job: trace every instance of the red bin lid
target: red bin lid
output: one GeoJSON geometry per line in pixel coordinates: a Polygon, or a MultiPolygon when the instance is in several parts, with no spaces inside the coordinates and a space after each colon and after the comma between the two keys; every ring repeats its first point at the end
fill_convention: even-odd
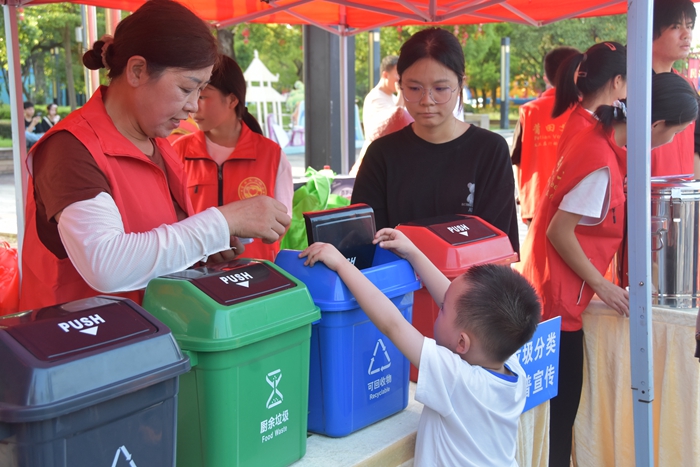
{"type": "Polygon", "coordinates": [[[451,215],[422,219],[399,225],[397,229],[401,231],[445,274],[451,278],[456,277],[472,266],[480,264],[493,263],[508,264],[518,261],[518,255],[514,251],[507,235],[479,217],[461,214],[451,215]]]}

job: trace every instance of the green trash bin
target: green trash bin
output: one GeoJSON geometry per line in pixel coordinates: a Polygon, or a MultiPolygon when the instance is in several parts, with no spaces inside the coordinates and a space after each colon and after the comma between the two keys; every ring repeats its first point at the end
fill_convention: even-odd
{"type": "Polygon", "coordinates": [[[178,467],[286,466],[303,457],[306,451],[311,323],[321,317],[305,285],[268,261],[240,260],[212,268],[192,269],[152,280],[146,290],[143,307],[169,326],[180,347],[191,358],[192,370],[180,377],[180,394],[178,406],[177,460],[178,467]]]}

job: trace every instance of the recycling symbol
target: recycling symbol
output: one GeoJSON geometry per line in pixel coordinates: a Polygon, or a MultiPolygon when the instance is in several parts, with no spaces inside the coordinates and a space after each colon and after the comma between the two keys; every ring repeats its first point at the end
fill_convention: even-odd
{"type": "Polygon", "coordinates": [[[135,462],[132,458],[131,454],[123,444],[121,447],[116,450],[115,456],[113,462],[112,467],[117,467],[119,459],[123,456],[130,467],[137,467],[135,462]]]}
{"type": "Polygon", "coordinates": [[[385,345],[380,337],[377,342],[372,356],[368,370],[368,374],[372,375],[384,370],[388,369],[391,365],[391,361],[385,345]],[[381,359],[381,353],[378,359],[377,356],[380,346],[384,356],[385,364],[381,366],[379,366],[378,360],[381,359]],[[377,366],[375,368],[375,362],[377,362],[377,366]]]}

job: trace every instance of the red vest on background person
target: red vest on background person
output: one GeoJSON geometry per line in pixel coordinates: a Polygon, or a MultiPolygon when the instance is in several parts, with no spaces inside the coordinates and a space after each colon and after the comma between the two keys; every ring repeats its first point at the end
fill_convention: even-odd
{"type": "MultiPolygon", "coordinates": [[[[205,134],[201,131],[180,137],[173,146],[183,162],[188,178],[187,182],[188,190],[195,212],[200,212],[212,206],[218,206],[260,195],[274,196],[275,184],[280,161],[281,149],[277,143],[249,129],[245,123],[241,122],[241,132],[236,146],[220,168],[207,152],[205,134]]],[[[279,249],[279,241],[272,244],[265,244],[259,239],[254,239],[252,243],[246,245],[242,257],[262,259],[273,261],[279,249]]]]}
{"type": "Polygon", "coordinates": [[[597,123],[596,117],[590,112],[579,104],[576,104],[571,111],[559,140],[558,151],[558,155],[561,155],[563,150],[565,150],[572,140],[582,131],[597,123]]]}
{"type": "Polygon", "coordinates": [[[519,186],[520,214],[523,219],[532,219],[538,202],[547,186],[547,182],[553,171],[557,160],[557,150],[560,136],[571,113],[571,109],[555,119],[551,116],[555,100],[555,89],[551,88],[543,92],[539,98],[520,106],[520,119],[522,135],[522,143],[521,160],[519,166],[519,186]]]}
{"type": "MultiPolygon", "coordinates": [[[[696,122],[694,121],[681,132],[675,135],[671,142],[651,150],[651,177],[657,177],[679,175],[690,175],[694,174],[694,163],[695,145],[694,134],[696,122]]],[[[672,72],[682,77],[674,68],[672,72]]]]}
{"type": "Polygon", "coordinates": [[[522,249],[523,259],[516,267],[534,286],[541,298],[543,307],[543,320],[562,315],[562,331],[574,331],[582,329],[581,314],[589,304],[594,292],[564,261],[547,238],[547,230],[564,196],[589,174],[603,167],[610,167],[610,201],[607,214],[601,223],[591,226],[579,225],[575,227],[575,234],[584,252],[599,272],[604,274],[621,242],[625,220],[623,180],[626,173],[626,149],[617,146],[612,136],[604,135],[601,127],[595,126],[584,131],[571,141],[570,149],[563,153],[553,174],[547,191],[539,205],[522,249]]]}
{"type": "MultiPolygon", "coordinates": [[[[163,224],[171,224],[178,221],[173,202],[173,197],[188,215],[194,214],[186,190],[185,177],[177,156],[164,138],[154,139],[168,171],[168,176],[132,143],[119,133],[105,110],[102,95],[109,89],[102,85],[84,106],[70,114],[56,125],[35,145],[34,150],[45,142],[48,135],[61,130],[69,131],[86,147],[109,182],[114,200],[122,217],[125,233],[149,231],[163,224]]],[[[75,268],[69,258],[59,259],[50,252],[39,239],[37,231],[33,179],[30,174],[26,206],[26,226],[22,254],[22,282],[20,302],[20,310],[26,310],[71,301],[101,294],[86,283],[75,268]]],[[[142,290],[121,294],[141,304],[142,290]]],[[[32,174],[31,158],[27,160],[29,173],[32,174]]]]}

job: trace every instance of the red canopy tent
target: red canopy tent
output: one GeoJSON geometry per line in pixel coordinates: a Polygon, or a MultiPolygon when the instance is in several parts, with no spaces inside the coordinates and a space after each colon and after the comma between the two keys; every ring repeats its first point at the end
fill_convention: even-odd
{"type": "MultiPolygon", "coordinates": [[[[539,26],[564,19],[576,17],[599,16],[626,13],[627,2],[619,0],[398,0],[180,0],[204,19],[210,21],[221,27],[244,22],[310,24],[321,27],[343,26],[347,34],[355,34],[364,30],[389,25],[444,24],[468,24],[492,22],[511,22],[539,26]]],[[[87,0],[82,3],[100,7],[133,11],[142,4],[144,0],[87,0]]],[[[29,2],[18,2],[24,4],[52,3],[54,0],[36,0],[29,2]]],[[[13,0],[5,0],[8,4],[13,4],[13,0]]]]}
{"type": "MultiPolygon", "coordinates": [[[[540,26],[563,19],[628,13],[628,99],[630,103],[628,121],[628,153],[646,155],[630,159],[628,176],[629,212],[630,284],[639,284],[630,289],[630,327],[632,378],[634,398],[635,448],[636,466],[653,466],[653,431],[651,402],[654,398],[651,335],[651,285],[650,198],[650,139],[648,123],[651,119],[650,103],[651,31],[652,0],[507,0],[181,0],[201,17],[220,27],[247,22],[309,24],[342,36],[347,36],[378,27],[393,25],[438,24],[468,24],[492,22],[510,22],[540,26]]],[[[19,104],[22,100],[18,49],[16,8],[24,5],[51,3],[56,0],[0,0],[4,5],[10,84],[13,127],[14,152],[17,193],[18,238],[21,246],[24,221],[24,193],[26,189],[26,176],[24,136],[19,118],[19,104]]],[[[83,0],[73,2],[114,9],[133,11],[143,4],[145,0],[83,0]]]]}

